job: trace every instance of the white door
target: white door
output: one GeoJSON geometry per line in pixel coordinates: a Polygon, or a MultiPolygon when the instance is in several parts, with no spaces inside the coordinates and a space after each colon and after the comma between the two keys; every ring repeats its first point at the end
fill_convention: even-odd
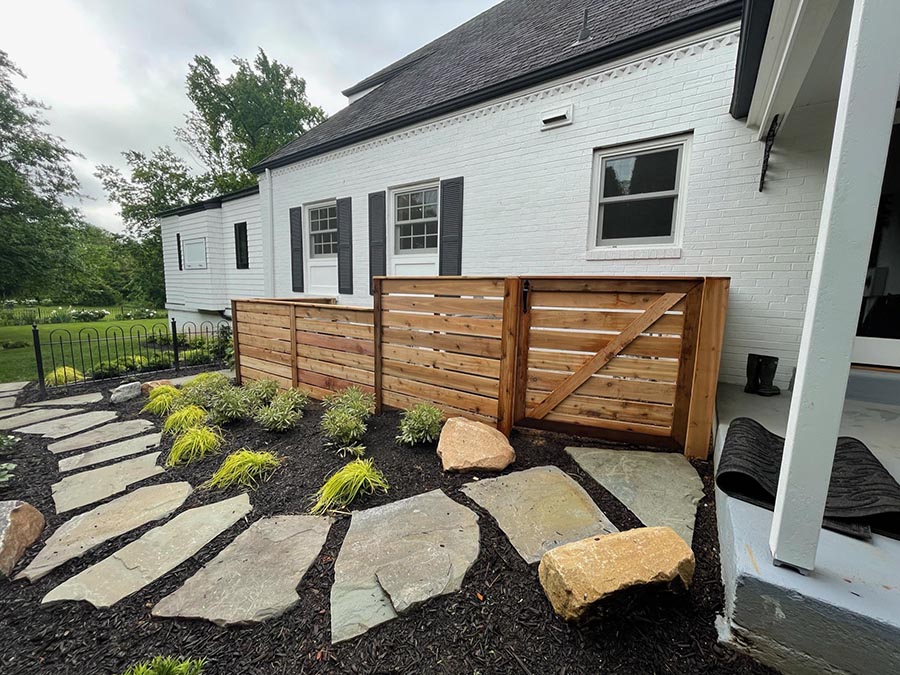
{"type": "Polygon", "coordinates": [[[439,192],[437,183],[392,191],[389,216],[388,239],[388,273],[392,276],[435,276],[439,274],[439,224],[438,220],[439,208],[439,192]]]}
{"type": "Polygon", "coordinates": [[[337,254],[338,248],[336,202],[309,205],[306,212],[307,234],[306,258],[307,279],[306,290],[307,294],[330,296],[336,296],[338,292],[337,254]]]}
{"type": "Polygon", "coordinates": [[[895,124],[891,138],[869,265],[852,357],[853,363],[900,368],[900,125],[895,124]]]}

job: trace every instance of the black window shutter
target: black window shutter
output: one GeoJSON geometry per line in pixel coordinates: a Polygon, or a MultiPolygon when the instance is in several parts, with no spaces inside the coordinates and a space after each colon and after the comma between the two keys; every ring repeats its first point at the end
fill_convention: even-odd
{"type": "Polygon", "coordinates": [[[352,204],[351,197],[336,199],[338,251],[337,257],[338,265],[338,291],[342,294],[353,294],[353,262],[352,239],[352,204]]]}
{"type": "Polygon", "coordinates": [[[290,227],[291,265],[292,289],[295,292],[304,292],[303,245],[302,207],[290,208],[289,215],[290,227]]]}
{"type": "Polygon", "coordinates": [[[234,223],[235,250],[236,260],[236,269],[249,269],[248,241],[247,238],[247,222],[234,223]]]}
{"type": "Polygon", "coordinates": [[[178,264],[178,268],[180,271],[184,269],[183,264],[183,258],[181,242],[181,237],[180,233],[176,233],[176,241],[178,264]]]}
{"type": "Polygon", "coordinates": [[[382,191],[369,194],[368,199],[369,239],[370,293],[374,293],[374,276],[386,276],[386,193],[382,191]]]}
{"type": "Polygon", "coordinates": [[[441,180],[440,211],[440,237],[439,260],[439,275],[444,276],[461,276],[462,248],[463,204],[463,177],[441,180]]]}

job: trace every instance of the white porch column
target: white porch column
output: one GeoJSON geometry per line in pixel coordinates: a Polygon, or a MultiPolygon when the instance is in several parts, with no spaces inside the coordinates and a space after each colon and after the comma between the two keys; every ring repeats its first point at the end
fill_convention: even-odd
{"type": "Polygon", "coordinates": [[[900,0],[854,0],[815,258],[801,342],[799,361],[769,543],[776,563],[807,571],[813,569],[849,372],[850,357],[869,256],[900,79],[900,41],[896,35],[900,22],[900,0]]]}

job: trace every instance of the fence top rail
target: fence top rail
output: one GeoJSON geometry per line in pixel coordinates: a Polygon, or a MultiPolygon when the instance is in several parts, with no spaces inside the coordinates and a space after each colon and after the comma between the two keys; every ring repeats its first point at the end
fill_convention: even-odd
{"type": "Polygon", "coordinates": [[[729,276],[708,276],[674,275],[670,276],[652,275],[494,275],[472,276],[407,276],[376,276],[375,279],[385,281],[391,280],[408,281],[443,281],[466,280],[502,280],[510,278],[519,279],[560,280],[572,280],[577,281],[585,280],[644,281],[699,281],[723,279],[730,280],[729,276]]]}
{"type": "Polygon", "coordinates": [[[236,303],[241,303],[270,304],[282,306],[297,306],[309,308],[316,308],[328,310],[362,312],[373,313],[373,307],[344,305],[318,302],[314,298],[312,302],[308,302],[301,299],[291,300],[276,300],[265,298],[240,298],[233,301],[236,303]]]}

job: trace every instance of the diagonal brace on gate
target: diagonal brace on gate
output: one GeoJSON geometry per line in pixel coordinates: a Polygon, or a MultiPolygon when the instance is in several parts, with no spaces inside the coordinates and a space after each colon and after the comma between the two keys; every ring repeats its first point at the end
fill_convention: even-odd
{"type": "Polygon", "coordinates": [[[607,364],[627,346],[685,297],[685,293],[665,293],[630,323],[612,340],[602,349],[590,358],[555,389],[529,413],[529,418],[542,419],[584,383],[601,368],[607,364]]]}

